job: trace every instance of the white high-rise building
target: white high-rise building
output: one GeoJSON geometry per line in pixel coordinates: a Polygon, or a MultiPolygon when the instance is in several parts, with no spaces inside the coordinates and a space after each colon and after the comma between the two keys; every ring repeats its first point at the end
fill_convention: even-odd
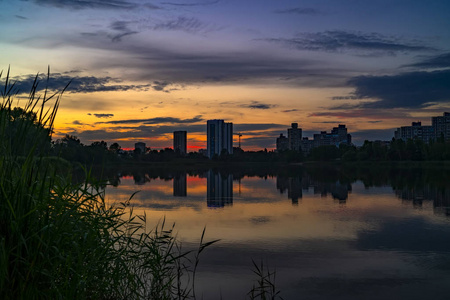
{"type": "Polygon", "coordinates": [[[220,155],[224,149],[229,154],[233,153],[233,123],[225,123],[224,120],[207,120],[207,157],[212,158],[215,154],[220,155]]]}

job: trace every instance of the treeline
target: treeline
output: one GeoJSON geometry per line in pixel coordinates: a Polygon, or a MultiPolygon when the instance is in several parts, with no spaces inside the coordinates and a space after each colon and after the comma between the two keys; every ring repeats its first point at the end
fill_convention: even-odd
{"type": "Polygon", "coordinates": [[[420,140],[410,140],[406,141],[393,139],[390,143],[367,141],[360,147],[346,145],[334,146],[322,146],[312,149],[309,154],[304,154],[300,151],[284,151],[279,153],[265,149],[258,151],[245,151],[236,147],[233,154],[229,154],[224,151],[221,155],[215,155],[211,160],[197,152],[190,153],[183,155],[170,148],[159,150],[152,150],[148,148],[144,154],[138,149],[131,151],[123,151],[118,143],[114,143],[109,146],[103,141],[94,142],[89,145],[83,145],[77,137],[67,135],[63,138],[52,142],[50,149],[51,155],[57,156],[72,162],[77,162],[86,165],[110,163],[169,162],[189,163],[234,162],[250,163],[254,162],[283,163],[293,163],[309,161],[343,161],[347,162],[368,161],[437,161],[450,160],[450,144],[442,138],[427,144],[420,140]]]}
{"type": "MultiPolygon", "coordinates": [[[[399,139],[397,140],[393,139],[389,144],[380,143],[380,142],[365,141],[363,145],[359,148],[352,146],[341,145],[339,148],[329,151],[330,156],[334,155],[334,159],[340,159],[343,161],[435,161],[450,160],[450,143],[446,141],[442,138],[427,144],[422,141],[417,139],[404,141],[399,139]]],[[[313,160],[320,160],[320,158],[324,158],[324,154],[321,152],[327,152],[326,149],[315,148],[311,153],[310,158],[313,160]]]]}

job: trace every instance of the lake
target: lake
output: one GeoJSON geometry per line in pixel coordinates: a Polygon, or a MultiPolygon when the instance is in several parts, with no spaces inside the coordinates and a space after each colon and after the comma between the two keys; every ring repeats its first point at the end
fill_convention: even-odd
{"type": "Polygon", "coordinates": [[[196,281],[197,297],[206,299],[245,299],[256,280],[252,260],[276,271],[276,286],[284,299],[450,299],[450,171],[439,167],[400,167],[371,165],[364,167],[332,167],[311,165],[304,167],[257,168],[200,170],[178,170],[147,168],[128,170],[116,170],[109,175],[111,185],[106,188],[106,200],[114,202],[127,200],[133,192],[138,191],[131,203],[137,213],[145,211],[152,227],[164,218],[167,223],[176,223],[175,230],[185,249],[195,248],[198,243],[203,229],[206,225],[205,240],[221,239],[202,253],[196,281]]]}

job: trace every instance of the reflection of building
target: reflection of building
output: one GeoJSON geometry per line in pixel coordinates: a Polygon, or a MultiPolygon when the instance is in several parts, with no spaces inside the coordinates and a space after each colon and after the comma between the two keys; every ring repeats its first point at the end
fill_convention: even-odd
{"type": "Polygon", "coordinates": [[[133,179],[136,185],[143,185],[147,182],[149,181],[145,173],[133,173],[133,179]]]}
{"type": "Polygon", "coordinates": [[[429,185],[421,185],[423,186],[406,187],[394,189],[396,194],[403,202],[408,203],[412,203],[413,207],[418,208],[422,208],[423,203],[433,201],[434,214],[441,214],[450,215],[450,189],[447,187],[437,187],[429,185]]]}
{"type": "Polygon", "coordinates": [[[175,174],[173,181],[173,196],[180,197],[186,197],[187,195],[187,178],[186,173],[181,173],[176,175],[175,174]]]}
{"type": "Polygon", "coordinates": [[[140,153],[141,154],[145,154],[146,152],[146,144],[142,142],[138,142],[136,143],[135,144],[135,151],[140,153]]]}
{"type": "Polygon", "coordinates": [[[229,154],[233,153],[233,123],[225,123],[224,120],[207,120],[207,155],[210,159],[215,155],[220,155],[224,151],[229,154]]]}
{"type": "Polygon", "coordinates": [[[180,154],[185,155],[187,152],[187,132],[185,131],[176,131],[174,132],[173,133],[173,148],[175,152],[180,154]]]}
{"type": "Polygon", "coordinates": [[[277,176],[277,189],[279,189],[280,193],[284,193],[287,189],[288,198],[292,200],[292,204],[296,205],[298,204],[298,200],[302,198],[303,194],[303,190],[308,190],[311,186],[313,189],[315,194],[319,194],[324,197],[331,193],[332,198],[336,200],[341,204],[346,203],[347,198],[349,193],[352,189],[352,186],[349,184],[344,184],[338,181],[334,182],[326,182],[316,181],[312,180],[309,176],[285,177],[277,176]]]}
{"type": "Polygon", "coordinates": [[[207,207],[223,207],[226,205],[232,205],[233,201],[233,174],[224,174],[213,172],[211,169],[207,174],[207,207]]]}

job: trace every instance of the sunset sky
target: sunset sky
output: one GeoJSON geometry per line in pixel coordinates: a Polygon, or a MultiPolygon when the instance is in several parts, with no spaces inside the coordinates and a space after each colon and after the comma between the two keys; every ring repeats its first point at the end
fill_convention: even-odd
{"type": "Polygon", "coordinates": [[[346,123],[356,145],[366,139],[391,140],[395,127],[409,125],[414,120],[428,126],[431,117],[450,110],[450,0],[410,1],[391,0],[369,1],[347,0],[242,0],[195,1],[172,0],[162,1],[126,0],[0,0],[0,70],[6,71],[9,65],[21,91],[27,93],[32,80],[38,71],[45,74],[51,67],[51,88],[60,89],[72,79],[72,83],[63,97],[56,123],[56,139],[68,134],[78,136],[85,145],[103,139],[109,143],[117,142],[123,147],[133,147],[135,142],[142,141],[154,149],[172,146],[173,130],[187,130],[189,151],[206,147],[206,119],[220,119],[234,123],[234,132],[242,132],[242,149],[249,150],[275,147],[275,139],[294,122],[298,122],[305,136],[346,123]]]}

